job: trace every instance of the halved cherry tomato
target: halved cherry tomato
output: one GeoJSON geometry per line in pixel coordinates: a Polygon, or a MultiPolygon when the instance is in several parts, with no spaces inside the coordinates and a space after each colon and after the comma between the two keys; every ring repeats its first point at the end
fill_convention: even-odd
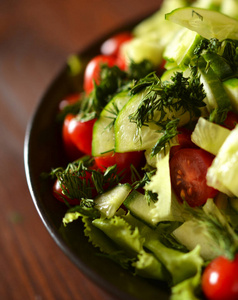
{"type": "Polygon", "coordinates": [[[199,148],[191,141],[191,137],[192,131],[186,128],[182,127],[183,128],[178,128],[179,133],[178,136],[178,141],[179,145],[178,145],[171,147],[170,152],[170,157],[171,157],[179,150],[183,148],[199,148]]]}
{"type": "Polygon", "coordinates": [[[101,46],[101,53],[104,55],[108,55],[117,56],[122,45],[124,43],[131,40],[133,38],[133,34],[131,32],[125,31],[127,32],[122,32],[115,35],[106,40],[101,46]]]}
{"type": "Polygon", "coordinates": [[[70,120],[67,128],[68,130],[68,135],[73,142],[80,151],[85,154],[90,155],[91,155],[92,147],[92,137],[93,127],[96,120],[97,119],[93,119],[88,121],[80,121],[75,117],[70,120]]]}
{"type": "Polygon", "coordinates": [[[104,171],[109,167],[114,165],[117,164],[118,173],[122,172],[123,170],[124,174],[129,173],[130,173],[131,169],[130,166],[132,165],[136,168],[138,168],[141,164],[143,160],[144,156],[144,155],[143,151],[137,151],[135,152],[115,153],[109,153],[105,155],[97,157],[95,157],[95,162],[97,166],[100,170],[104,171]]]}
{"type": "Polygon", "coordinates": [[[75,103],[80,100],[81,96],[79,93],[73,93],[75,94],[70,94],[65,97],[61,102],[60,100],[59,107],[59,111],[61,111],[67,106],[75,103]]]}
{"type": "Polygon", "coordinates": [[[234,260],[229,260],[226,258],[221,256],[215,259],[206,267],[202,277],[202,289],[205,295],[208,300],[238,300],[238,255],[236,255],[234,260]]]}
{"type": "Polygon", "coordinates": [[[94,82],[95,80],[96,84],[99,84],[100,80],[100,74],[101,64],[106,64],[110,67],[116,65],[116,57],[113,56],[99,55],[90,60],[90,61],[86,67],[84,75],[84,89],[87,94],[88,94],[93,90],[94,86],[94,82]]]}
{"type": "Polygon", "coordinates": [[[200,206],[204,204],[209,197],[213,198],[217,193],[217,191],[211,187],[208,186],[206,182],[206,175],[208,168],[211,164],[214,157],[209,153],[201,149],[183,148],[174,154],[170,161],[170,168],[172,188],[180,201],[186,201],[191,207],[200,206]]]}
{"type": "Polygon", "coordinates": [[[79,205],[80,203],[80,199],[72,199],[63,194],[62,190],[60,186],[59,180],[57,178],[53,186],[53,196],[58,200],[61,202],[65,203],[65,202],[70,204],[71,205],[79,205]]]}
{"type": "Polygon", "coordinates": [[[70,134],[69,133],[69,126],[70,122],[74,117],[74,115],[72,114],[68,114],[65,118],[63,123],[62,132],[63,145],[67,156],[68,156],[71,161],[75,160],[82,156],[82,153],[75,144],[72,139],[70,134]]]}
{"type": "Polygon", "coordinates": [[[238,114],[234,113],[236,112],[230,111],[227,114],[227,116],[223,124],[225,127],[231,130],[235,128],[235,127],[238,123],[238,114]]]}

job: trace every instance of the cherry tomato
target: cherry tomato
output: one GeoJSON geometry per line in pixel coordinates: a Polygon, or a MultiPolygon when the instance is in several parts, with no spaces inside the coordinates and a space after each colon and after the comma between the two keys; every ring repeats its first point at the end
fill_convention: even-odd
{"type": "Polygon", "coordinates": [[[100,72],[101,64],[105,63],[106,64],[110,67],[116,65],[116,58],[113,56],[99,55],[90,60],[90,61],[86,67],[84,75],[84,89],[87,94],[88,94],[93,90],[94,86],[94,81],[97,83],[95,84],[99,84],[100,80],[100,72]]]}
{"type": "Polygon", "coordinates": [[[231,129],[231,130],[235,128],[235,127],[238,123],[238,114],[234,113],[233,111],[229,111],[227,114],[227,116],[223,124],[223,125],[229,129],[231,129]]]}
{"type": "Polygon", "coordinates": [[[82,153],[75,144],[72,139],[70,134],[69,133],[69,126],[70,122],[74,117],[74,115],[70,114],[68,114],[65,118],[63,123],[62,132],[63,145],[66,153],[70,160],[72,161],[77,159],[82,156],[82,153]]]}
{"type": "Polygon", "coordinates": [[[80,121],[75,117],[70,120],[67,128],[68,130],[68,135],[72,141],[81,152],[88,155],[91,155],[92,145],[92,137],[93,127],[96,120],[97,119],[93,119],[88,121],[80,121]]]}
{"type": "Polygon", "coordinates": [[[98,168],[104,171],[109,167],[114,165],[117,164],[118,172],[119,173],[123,171],[126,173],[130,173],[131,169],[130,168],[131,164],[136,168],[138,168],[141,164],[143,160],[144,156],[144,155],[143,151],[139,151],[137,152],[116,153],[109,153],[103,156],[97,157],[95,157],[95,162],[98,168]]]}
{"type": "Polygon", "coordinates": [[[53,186],[53,196],[58,200],[63,203],[67,202],[71,205],[78,205],[80,204],[80,200],[78,199],[72,199],[63,194],[62,190],[60,186],[59,180],[57,178],[53,186]]]}
{"type": "Polygon", "coordinates": [[[61,111],[67,106],[75,103],[81,99],[79,98],[81,98],[79,93],[75,93],[73,94],[67,95],[61,102],[60,100],[59,107],[59,111],[61,111]]]}
{"type": "Polygon", "coordinates": [[[234,260],[229,260],[225,257],[221,256],[215,259],[206,267],[202,277],[202,289],[204,293],[208,300],[238,300],[238,255],[236,255],[234,260]]]}
{"type": "Polygon", "coordinates": [[[212,199],[217,193],[217,191],[211,187],[207,186],[206,179],[206,175],[208,167],[210,166],[212,162],[214,157],[209,153],[201,149],[183,148],[176,152],[170,161],[170,165],[171,181],[174,191],[180,201],[184,200],[192,207],[199,206],[205,204],[206,200],[211,197],[212,199]]]}
{"type": "Polygon", "coordinates": [[[131,40],[133,37],[132,33],[130,32],[122,32],[120,33],[115,35],[105,41],[101,46],[101,53],[105,55],[108,55],[117,56],[122,45],[124,43],[131,40]]]}
{"type": "Polygon", "coordinates": [[[182,127],[184,128],[178,128],[179,133],[178,136],[178,141],[179,145],[178,145],[171,147],[170,151],[170,155],[171,157],[179,150],[183,148],[199,148],[191,141],[191,137],[192,131],[187,129],[187,128],[182,127]]]}

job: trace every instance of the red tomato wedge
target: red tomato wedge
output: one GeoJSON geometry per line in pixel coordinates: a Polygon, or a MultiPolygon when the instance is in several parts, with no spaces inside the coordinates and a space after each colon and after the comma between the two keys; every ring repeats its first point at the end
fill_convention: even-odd
{"type": "Polygon", "coordinates": [[[121,47],[125,42],[130,41],[133,37],[132,33],[127,31],[126,32],[122,32],[115,35],[111,37],[105,41],[103,43],[101,46],[101,53],[104,55],[108,55],[117,56],[119,52],[121,47]]]}
{"type": "Polygon", "coordinates": [[[88,121],[81,121],[76,119],[78,118],[72,118],[69,123],[68,126],[68,134],[71,139],[73,142],[82,153],[89,155],[91,155],[92,147],[92,137],[93,127],[96,120],[97,119],[93,119],[88,121]]]}
{"type": "Polygon", "coordinates": [[[116,65],[116,57],[113,56],[99,55],[90,60],[90,61],[86,67],[84,75],[84,89],[87,94],[88,94],[93,90],[94,86],[94,80],[96,84],[99,84],[100,80],[100,72],[101,66],[102,64],[106,64],[110,67],[116,65]]]}
{"type": "Polygon", "coordinates": [[[178,136],[178,141],[179,145],[178,145],[171,147],[170,151],[170,155],[171,157],[179,150],[183,148],[199,148],[191,141],[191,137],[192,131],[185,128],[178,128],[179,133],[178,136]]]}
{"type": "Polygon", "coordinates": [[[67,156],[68,156],[71,161],[75,160],[82,156],[82,153],[78,148],[73,141],[69,132],[69,126],[70,122],[74,117],[74,115],[70,114],[68,114],[65,118],[63,123],[62,132],[63,145],[67,156]]]}
{"type": "Polygon", "coordinates": [[[217,193],[217,191],[211,187],[207,186],[206,179],[206,175],[208,168],[211,164],[214,157],[209,153],[201,149],[184,148],[176,152],[170,161],[170,168],[172,188],[180,201],[186,201],[191,207],[200,206],[206,203],[206,200],[211,197],[212,199],[217,193]]]}
{"type": "Polygon", "coordinates": [[[132,164],[136,169],[140,166],[142,161],[144,157],[144,155],[143,151],[140,151],[136,152],[116,153],[109,153],[103,156],[95,157],[95,162],[97,166],[100,170],[104,171],[109,167],[114,165],[117,164],[118,172],[119,173],[123,171],[126,173],[130,173],[131,170],[130,167],[132,164]]]}
{"type": "Polygon", "coordinates": [[[227,114],[227,116],[223,124],[225,127],[231,130],[235,128],[235,127],[238,123],[238,114],[234,113],[233,111],[229,111],[227,114]]]}
{"type": "Polygon", "coordinates": [[[234,260],[229,260],[222,256],[215,259],[206,267],[202,277],[202,289],[205,295],[208,300],[238,300],[238,255],[236,255],[234,260]]]}

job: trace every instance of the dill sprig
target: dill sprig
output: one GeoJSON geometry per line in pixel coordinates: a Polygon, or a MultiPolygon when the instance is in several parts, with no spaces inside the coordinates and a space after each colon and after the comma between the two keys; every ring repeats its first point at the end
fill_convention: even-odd
{"type": "Polygon", "coordinates": [[[115,165],[108,168],[106,170],[104,173],[99,170],[95,170],[92,166],[94,160],[88,156],[68,164],[66,168],[60,167],[53,170],[51,172],[49,175],[53,178],[58,178],[63,194],[72,199],[92,199],[96,194],[100,194],[114,186],[121,180],[121,174],[117,174],[117,166],[115,165]]]}
{"type": "Polygon", "coordinates": [[[159,153],[162,149],[166,149],[166,145],[170,145],[172,139],[177,136],[179,132],[177,129],[178,123],[179,123],[179,119],[177,117],[176,119],[160,123],[160,127],[161,125],[162,129],[157,131],[163,133],[163,134],[153,147],[152,150],[151,155],[154,156],[159,153]]]}
{"type": "MultiPolygon", "coordinates": [[[[138,178],[138,180],[135,180],[132,185],[135,190],[141,189],[147,184],[151,181],[152,176],[155,174],[156,170],[157,169],[153,169],[145,172],[142,178],[138,178]]],[[[158,200],[158,196],[157,193],[153,193],[152,191],[146,190],[145,191],[145,198],[148,204],[152,202],[156,202],[158,200]]]]}
{"type": "Polygon", "coordinates": [[[143,126],[148,126],[148,122],[155,122],[160,127],[166,117],[168,122],[174,119],[175,112],[181,111],[181,115],[186,112],[189,112],[191,117],[200,115],[200,108],[206,105],[203,101],[205,97],[205,93],[203,89],[203,86],[200,82],[199,76],[195,74],[189,78],[184,77],[182,72],[175,72],[170,81],[162,82],[158,76],[153,72],[137,82],[130,93],[135,94],[144,90],[144,95],[136,111],[129,116],[130,122],[136,123],[138,130],[143,126]],[[168,116],[168,112],[172,112],[170,118],[168,116]],[[156,119],[154,118],[157,112],[156,119]]]}

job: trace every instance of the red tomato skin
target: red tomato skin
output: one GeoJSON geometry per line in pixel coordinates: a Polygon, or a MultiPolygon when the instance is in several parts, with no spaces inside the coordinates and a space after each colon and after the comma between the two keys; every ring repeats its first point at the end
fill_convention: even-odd
{"type": "Polygon", "coordinates": [[[174,156],[170,159],[170,167],[171,181],[172,187],[176,195],[181,202],[184,200],[192,207],[200,206],[206,203],[208,198],[213,198],[219,192],[211,187],[207,186],[206,179],[206,175],[208,167],[210,166],[212,162],[214,157],[209,153],[201,149],[183,148],[176,152],[174,156]]]}
{"type": "Polygon", "coordinates": [[[76,119],[78,118],[72,118],[69,123],[68,126],[68,133],[71,139],[78,149],[83,153],[89,155],[91,155],[92,149],[92,141],[93,127],[96,120],[97,119],[93,119],[88,121],[80,121],[76,119]]]}
{"type": "Polygon", "coordinates": [[[198,148],[197,145],[196,145],[192,142],[191,137],[192,131],[186,128],[178,128],[179,133],[178,136],[178,141],[179,145],[178,145],[171,147],[170,152],[170,157],[172,158],[173,155],[179,150],[183,148],[198,148]]]}
{"type": "Polygon", "coordinates": [[[66,154],[71,161],[73,161],[81,157],[82,155],[82,153],[75,144],[72,140],[72,139],[69,133],[69,126],[70,122],[74,117],[74,115],[70,114],[68,114],[65,118],[63,123],[62,132],[62,136],[64,149],[66,154]]]}
{"type": "Polygon", "coordinates": [[[111,67],[115,65],[116,65],[116,59],[114,56],[98,55],[89,61],[89,62],[86,67],[84,75],[84,91],[88,94],[93,90],[94,86],[94,80],[96,84],[99,84],[100,80],[100,65],[104,63],[111,67]]]}
{"type": "Polygon", "coordinates": [[[225,127],[231,130],[235,128],[235,127],[238,123],[238,114],[234,113],[236,112],[230,111],[227,114],[227,116],[223,124],[224,126],[225,127]]]}
{"type": "Polygon", "coordinates": [[[78,93],[73,93],[75,94],[70,94],[66,96],[63,100],[60,101],[59,106],[59,111],[62,111],[66,106],[76,103],[78,101],[80,101],[81,95],[78,93]]]}
{"type": "Polygon", "coordinates": [[[235,259],[232,261],[226,258],[221,256],[215,259],[206,267],[204,272],[202,276],[202,289],[205,295],[208,300],[238,300],[238,256],[236,253],[235,259]]]}
{"type": "Polygon", "coordinates": [[[80,200],[78,199],[72,199],[68,197],[62,193],[62,188],[61,190],[60,184],[58,179],[57,178],[53,186],[53,196],[59,201],[64,203],[68,202],[71,205],[78,205],[80,204],[80,200]]]}
{"type": "Polygon", "coordinates": [[[118,172],[119,173],[123,171],[126,173],[130,173],[131,169],[130,168],[131,163],[136,168],[140,167],[144,157],[144,155],[143,151],[136,151],[136,152],[116,153],[109,153],[103,156],[101,156],[95,157],[95,162],[97,166],[100,170],[104,171],[109,167],[114,165],[117,164],[118,172]]]}
{"type": "Polygon", "coordinates": [[[103,55],[118,56],[118,54],[122,45],[126,42],[132,40],[133,36],[134,35],[130,32],[126,31],[127,32],[122,32],[115,35],[106,40],[101,46],[101,52],[103,55]]]}

